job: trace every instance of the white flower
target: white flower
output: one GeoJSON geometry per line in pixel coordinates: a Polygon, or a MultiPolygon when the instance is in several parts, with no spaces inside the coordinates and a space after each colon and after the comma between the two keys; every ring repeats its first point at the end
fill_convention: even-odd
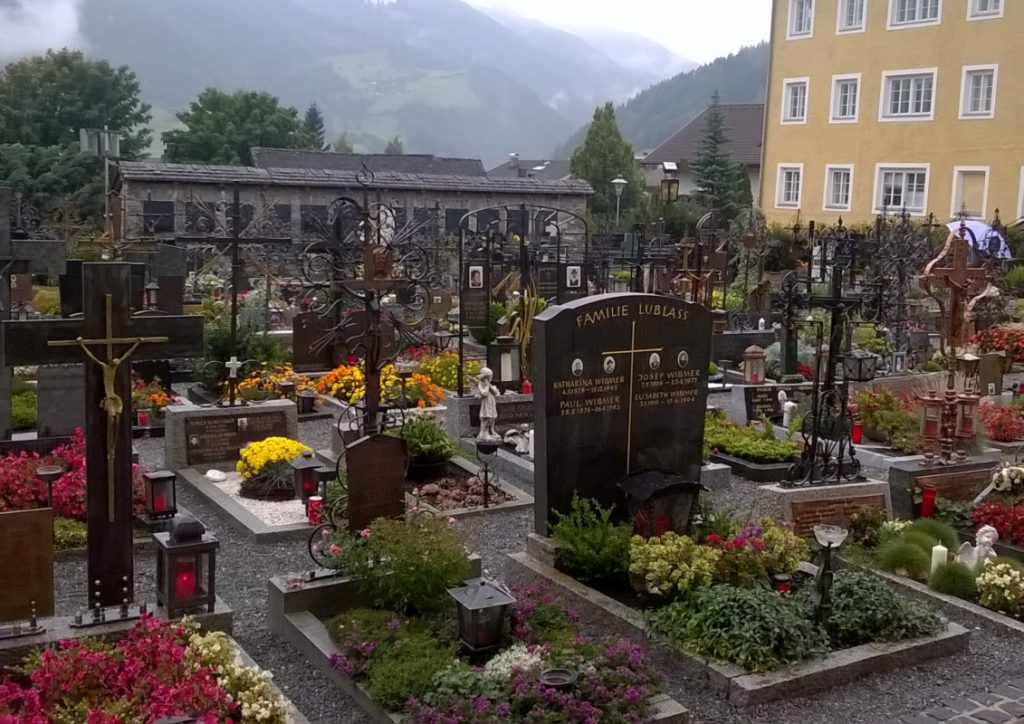
{"type": "Polygon", "coordinates": [[[484,675],[488,677],[500,680],[507,680],[511,678],[513,671],[518,670],[525,672],[538,672],[544,663],[544,656],[538,651],[530,651],[524,644],[516,644],[508,649],[498,654],[485,664],[484,675]]]}

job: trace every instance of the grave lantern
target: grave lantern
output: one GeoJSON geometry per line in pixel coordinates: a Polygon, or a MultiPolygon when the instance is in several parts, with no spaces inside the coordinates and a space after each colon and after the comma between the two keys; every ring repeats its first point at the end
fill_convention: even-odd
{"type": "Polygon", "coordinates": [[[957,357],[957,370],[961,376],[963,383],[963,388],[965,391],[975,389],[975,384],[980,367],[981,358],[972,354],[965,354],[957,357]]]}
{"type": "Polygon", "coordinates": [[[160,289],[159,285],[154,279],[144,286],[144,294],[145,308],[148,310],[152,310],[157,309],[159,289],[160,289]]]}
{"type": "Polygon", "coordinates": [[[843,377],[846,381],[857,382],[869,382],[875,379],[879,358],[871,353],[858,349],[840,357],[843,371],[843,377]]]}
{"type": "Polygon", "coordinates": [[[689,481],[667,470],[650,470],[627,477],[617,485],[626,495],[628,508],[636,533],[646,538],[658,536],[670,531],[684,535],[688,531],[696,500],[701,491],[709,490],[698,482],[689,481]]]}
{"type": "Polygon", "coordinates": [[[217,539],[206,532],[202,523],[190,516],[178,516],[173,519],[168,532],[154,533],[153,539],[157,547],[156,583],[157,587],[157,602],[165,608],[169,619],[187,610],[205,606],[208,612],[213,612],[215,607],[215,578],[216,550],[220,547],[217,539]]]}
{"type": "Polygon", "coordinates": [[[296,385],[294,381],[288,380],[283,380],[277,383],[277,386],[280,392],[285,399],[293,399],[295,394],[296,385]]]}
{"type": "Polygon", "coordinates": [[[765,380],[765,353],[764,349],[756,345],[752,345],[745,350],[743,354],[744,372],[744,383],[750,385],[756,385],[763,384],[765,380]]]}
{"type": "Polygon", "coordinates": [[[315,408],[315,404],[317,400],[317,394],[312,390],[307,389],[300,391],[297,395],[298,414],[303,415],[313,414],[315,408]]]}
{"type": "Polygon", "coordinates": [[[316,494],[319,481],[316,469],[321,467],[311,450],[302,451],[300,456],[290,461],[289,465],[294,469],[295,492],[305,505],[310,497],[316,494]]]}
{"type": "Polygon", "coordinates": [[[956,437],[965,441],[973,440],[976,436],[977,428],[977,410],[981,398],[977,394],[965,392],[957,396],[957,412],[956,437]]]}
{"type": "Polygon", "coordinates": [[[149,520],[160,520],[172,518],[177,514],[176,501],[176,473],[167,470],[144,472],[145,496],[145,511],[149,520]]]}
{"type": "Polygon", "coordinates": [[[478,653],[495,649],[501,644],[507,607],[517,601],[505,591],[484,579],[470,579],[461,587],[447,590],[449,594],[456,604],[461,642],[466,649],[472,653],[478,653]]]}
{"type": "Polygon", "coordinates": [[[934,443],[938,441],[941,433],[941,422],[944,403],[943,399],[938,396],[934,390],[930,390],[927,394],[919,398],[922,403],[920,432],[923,439],[928,442],[934,443]]]}
{"type": "Polygon", "coordinates": [[[333,467],[324,465],[320,465],[314,470],[318,483],[319,495],[325,500],[327,499],[328,487],[330,483],[338,480],[337,470],[333,467]]]}
{"type": "Polygon", "coordinates": [[[503,391],[510,389],[515,390],[519,388],[521,373],[521,363],[520,348],[511,336],[501,336],[493,343],[487,346],[487,365],[494,373],[494,384],[503,391]]]}

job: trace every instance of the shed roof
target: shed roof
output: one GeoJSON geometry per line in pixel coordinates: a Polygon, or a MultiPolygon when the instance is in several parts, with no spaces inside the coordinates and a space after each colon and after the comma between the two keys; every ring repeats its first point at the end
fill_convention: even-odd
{"type": "Polygon", "coordinates": [[[339,153],[298,149],[283,149],[254,147],[252,151],[254,166],[265,168],[297,168],[358,172],[365,165],[376,172],[392,172],[439,175],[480,176],[486,175],[483,163],[478,159],[438,157],[430,154],[371,154],[339,153]]]}
{"type": "MultiPolygon", "coordinates": [[[[732,104],[719,106],[725,117],[725,130],[728,142],[724,145],[733,160],[749,166],[760,166],[765,108],[765,104],[732,104]]],[[[656,148],[641,161],[645,166],[673,162],[689,165],[696,156],[701,142],[705,136],[709,109],[683,127],[656,148]]]]}

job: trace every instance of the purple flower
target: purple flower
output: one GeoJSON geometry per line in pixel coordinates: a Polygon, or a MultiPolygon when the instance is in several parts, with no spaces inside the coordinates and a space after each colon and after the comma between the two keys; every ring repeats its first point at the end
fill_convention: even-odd
{"type": "Polygon", "coordinates": [[[484,697],[477,697],[474,701],[474,710],[479,714],[487,713],[491,708],[492,704],[490,700],[484,697]]]}
{"type": "Polygon", "coordinates": [[[392,618],[394,619],[389,620],[387,624],[387,629],[393,632],[398,630],[401,626],[401,622],[396,618],[392,618]]]}

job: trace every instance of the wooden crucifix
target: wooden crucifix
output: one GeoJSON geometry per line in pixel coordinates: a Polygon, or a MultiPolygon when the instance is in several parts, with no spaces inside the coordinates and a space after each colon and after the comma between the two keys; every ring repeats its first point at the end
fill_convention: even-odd
{"type": "Polygon", "coordinates": [[[89,606],[122,604],[122,588],[127,586],[131,600],[133,588],[133,561],[132,548],[133,502],[131,448],[131,416],[123,413],[131,398],[130,361],[197,357],[203,352],[203,326],[202,317],[132,317],[126,293],[130,284],[130,265],[125,263],[84,263],[83,268],[83,318],[73,319],[4,322],[5,350],[9,365],[42,365],[83,363],[85,382],[86,485],[88,544],[89,606]]]}
{"type": "Polygon", "coordinates": [[[933,283],[949,290],[949,297],[944,322],[944,344],[950,348],[949,355],[955,356],[957,348],[965,344],[964,334],[965,302],[970,291],[977,283],[988,278],[990,271],[988,267],[968,267],[970,246],[966,236],[966,231],[950,233],[943,249],[937,257],[927,264],[921,278],[921,285],[927,294],[941,303],[932,288],[933,283]]]}

